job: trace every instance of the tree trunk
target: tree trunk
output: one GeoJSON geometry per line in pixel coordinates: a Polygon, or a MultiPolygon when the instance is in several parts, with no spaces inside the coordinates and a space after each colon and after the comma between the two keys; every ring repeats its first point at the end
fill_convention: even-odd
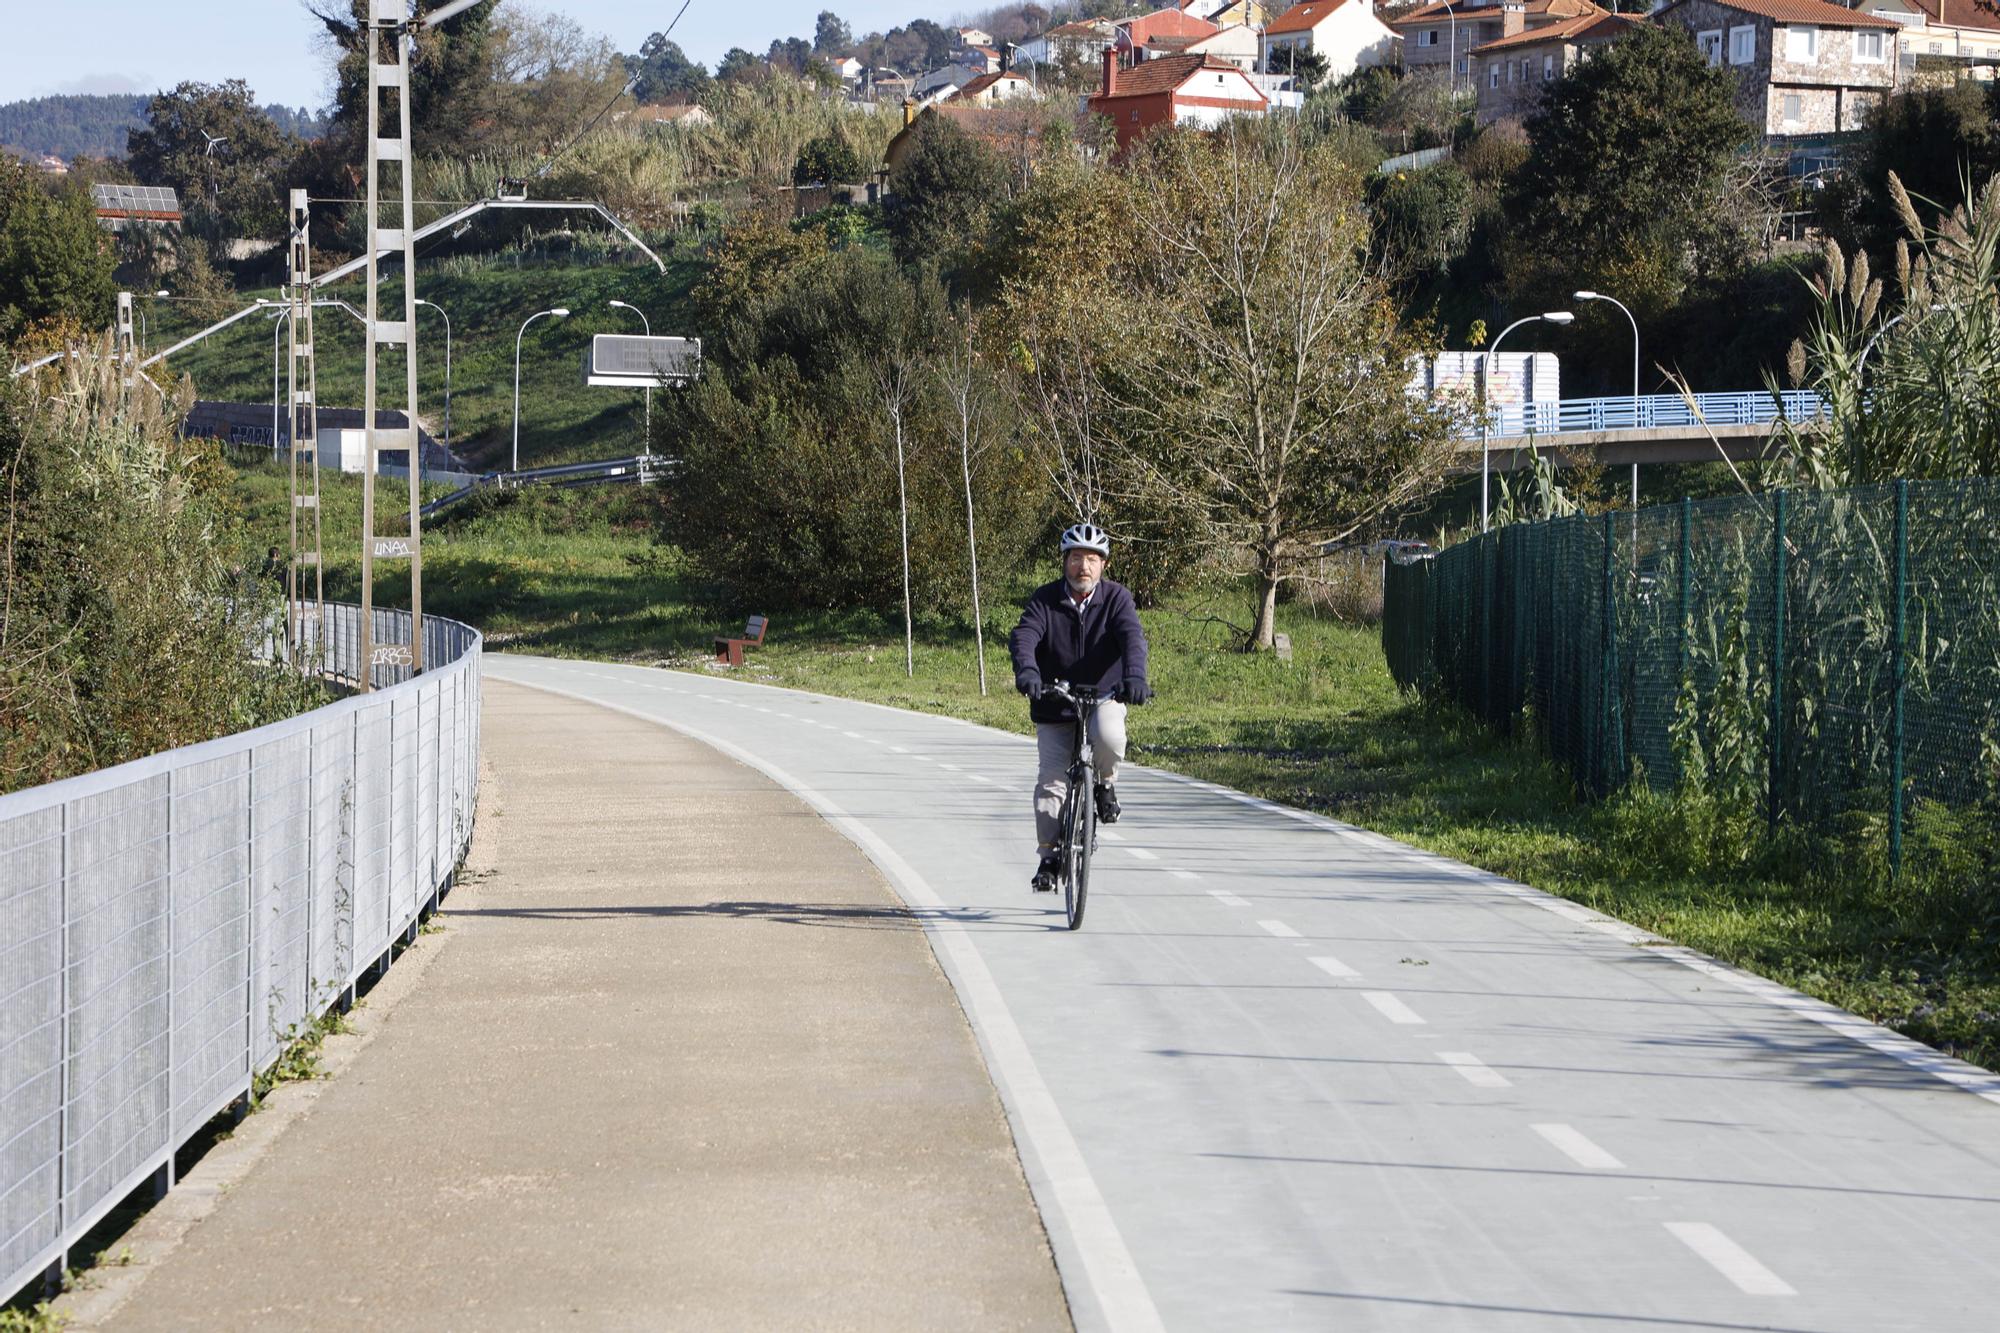
{"type": "Polygon", "coordinates": [[[898,473],[903,575],[903,592],[906,638],[906,678],[914,678],[913,635],[908,509],[901,416],[897,414],[896,421],[897,467],[898,473]]]}
{"type": "Polygon", "coordinates": [[[1275,560],[1267,558],[1259,562],[1259,596],[1257,612],[1250,647],[1252,651],[1269,651],[1274,649],[1275,615],[1276,598],[1280,580],[1279,571],[1275,560]]]}

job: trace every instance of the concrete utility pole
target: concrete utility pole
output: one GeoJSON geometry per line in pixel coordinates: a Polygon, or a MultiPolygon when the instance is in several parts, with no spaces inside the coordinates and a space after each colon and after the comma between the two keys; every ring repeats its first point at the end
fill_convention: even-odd
{"type": "Polygon", "coordinates": [[[314,331],[308,196],[304,189],[291,189],[287,287],[289,305],[290,350],[287,399],[290,415],[290,506],[291,548],[286,577],[288,640],[299,668],[311,674],[320,670],[325,634],[325,615],[314,331]],[[305,578],[310,571],[310,606],[307,602],[305,578]]]}
{"type": "MultiPolygon", "coordinates": [[[[410,57],[413,41],[408,0],[367,0],[366,243],[366,314],[363,425],[364,436],[361,595],[361,691],[371,690],[377,667],[406,668],[413,674],[423,670],[423,637],[417,381],[416,292],[412,180],[410,57]],[[408,560],[410,573],[410,635],[408,643],[376,643],[373,613],[375,561],[408,560]],[[375,493],[379,453],[384,450],[407,450],[408,536],[382,536],[375,531],[375,493]],[[395,345],[403,347],[405,426],[385,431],[377,426],[380,348],[395,345]],[[401,252],[404,306],[400,320],[380,318],[380,259],[384,249],[401,252]],[[393,163],[400,214],[395,226],[382,226],[382,166],[393,163]],[[395,91],[394,134],[383,135],[384,91],[395,91]]],[[[433,24],[478,2],[466,0],[433,11],[424,21],[433,24]]]]}

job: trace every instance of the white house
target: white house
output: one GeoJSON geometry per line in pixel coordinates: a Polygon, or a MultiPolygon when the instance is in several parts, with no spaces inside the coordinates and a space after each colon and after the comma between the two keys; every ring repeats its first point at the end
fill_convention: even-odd
{"type": "Polygon", "coordinates": [[[995,41],[991,34],[983,30],[968,27],[956,29],[956,34],[963,45],[969,47],[992,47],[995,41]]]}
{"type": "Polygon", "coordinates": [[[1017,47],[1017,57],[1024,56],[1040,67],[1068,61],[1095,61],[1098,55],[1115,37],[1115,25],[1107,19],[1093,19],[1063,24],[1022,43],[1017,47]]]}
{"type": "Polygon", "coordinates": [[[851,86],[859,81],[866,67],[857,59],[851,56],[825,56],[824,60],[828,67],[842,83],[851,86]]]}
{"type": "Polygon", "coordinates": [[[951,64],[918,77],[913,86],[913,93],[921,99],[948,85],[959,89],[990,72],[983,67],[966,64],[951,64]]]}
{"type": "Polygon", "coordinates": [[[1247,72],[1257,70],[1260,56],[1260,39],[1256,28],[1241,24],[1223,28],[1220,32],[1195,40],[1184,48],[1186,53],[1210,56],[1226,61],[1247,72]]]}
{"type": "Polygon", "coordinates": [[[981,75],[957,91],[948,100],[953,103],[991,106],[1010,101],[1039,101],[1039,94],[1030,79],[1008,70],[981,75]]]}
{"type": "Polygon", "coordinates": [[[1283,51],[1301,47],[1325,58],[1329,81],[1344,78],[1360,66],[1397,64],[1400,54],[1400,36],[1377,16],[1371,0],[1308,0],[1294,5],[1265,27],[1263,50],[1264,67],[1270,70],[1273,52],[1279,53],[1278,65],[1284,65],[1283,51]]]}

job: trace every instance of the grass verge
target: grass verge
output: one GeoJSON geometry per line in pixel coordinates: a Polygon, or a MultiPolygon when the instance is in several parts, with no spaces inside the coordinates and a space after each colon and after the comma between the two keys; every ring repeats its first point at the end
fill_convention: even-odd
{"type": "MultiPolygon", "coordinates": [[[[1644,793],[1597,804],[1579,800],[1566,776],[1532,749],[1400,693],[1388,675],[1375,632],[1282,607],[1280,626],[1295,644],[1291,663],[1231,651],[1231,602],[1213,597],[1145,613],[1159,700],[1133,719],[1133,758],[1335,817],[1568,898],[1822,998],[1987,1068],[2000,1068],[2000,896],[1983,876],[1909,877],[1898,887],[1798,837],[1769,842],[1737,812],[1644,793]]],[[[480,625],[493,649],[704,668],[710,638],[763,609],[707,599],[676,552],[650,541],[655,493],[521,492],[459,515],[426,535],[426,609],[480,625]]],[[[1003,638],[1024,587],[988,589],[986,660],[991,693],[980,695],[971,631],[961,624],[920,627],[907,675],[899,615],[872,611],[780,613],[748,670],[753,679],[1027,731],[1024,705],[1013,694],[1003,638]]],[[[251,522],[268,525],[283,518],[284,484],[268,469],[242,474],[251,522]]],[[[328,534],[359,531],[351,482],[328,496],[328,534]]],[[[353,595],[353,554],[329,548],[330,594],[353,595]]]]}

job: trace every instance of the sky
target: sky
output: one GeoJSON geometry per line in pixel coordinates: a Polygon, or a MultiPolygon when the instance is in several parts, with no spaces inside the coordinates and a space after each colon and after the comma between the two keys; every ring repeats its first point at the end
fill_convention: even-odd
{"type": "MultiPolygon", "coordinates": [[[[258,102],[316,109],[329,100],[331,84],[323,31],[300,0],[75,0],[67,4],[33,0],[0,0],[8,40],[0,43],[0,103],[62,93],[150,93],[188,79],[211,83],[238,76],[249,82],[258,102]]],[[[811,37],[817,12],[832,8],[857,32],[884,30],[920,16],[943,21],[960,11],[984,6],[959,0],[691,0],[673,35],[692,58],[710,66],[732,45],[762,52],[777,37],[811,37]]],[[[629,53],[672,20],[681,0],[503,0],[526,8],[559,11],[629,53]]]]}

